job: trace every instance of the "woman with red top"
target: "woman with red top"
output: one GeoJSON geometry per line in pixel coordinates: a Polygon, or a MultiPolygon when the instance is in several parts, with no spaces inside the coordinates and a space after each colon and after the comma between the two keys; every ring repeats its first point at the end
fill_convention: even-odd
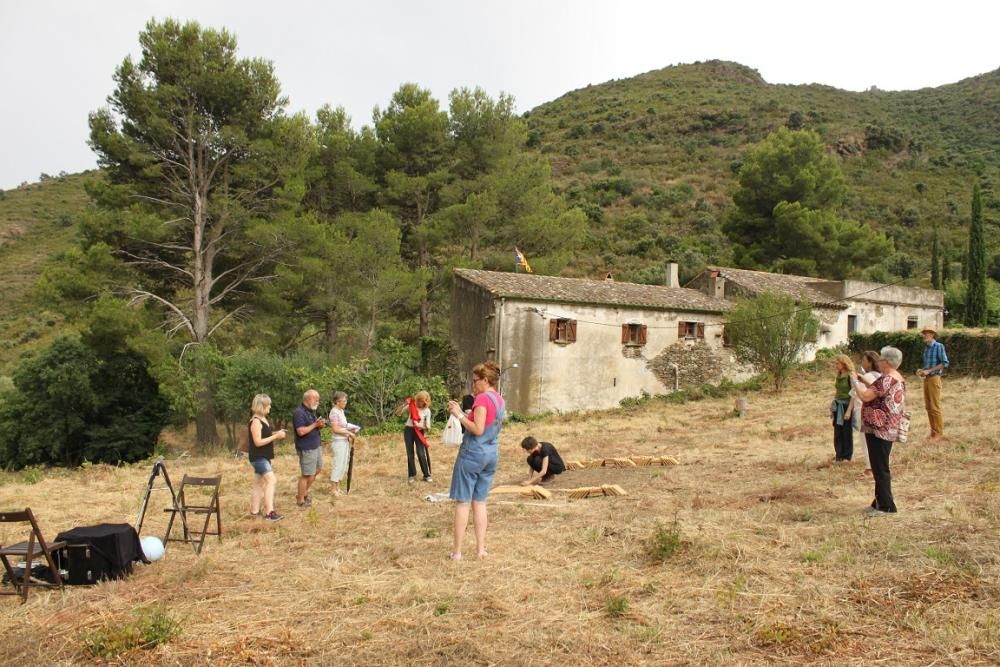
{"type": "Polygon", "coordinates": [[[875,482],[875,498],[871,506],[865,510],[870,518],[897,512],[892,493],[889,460],[893,442],[898,441],[900,420],[905,407],[906,382],[898,371],[902,361],[902,352],[895,347],[887,346],[880,351],[879,370],[882,375],[868,387],[855,378],[854,383],[855,395],[863,401],[862,415],[869,457],[875,482]]]}
{"type": "Polygon", "coordinates": [[[450,413],[459,418],[465,430],[462,443],[454,465],[449,495],[456,502],[454,520],[453,548],[449,558],[460,561],[471,507],[473,518],[478,558],[486,556],[486,542],[487,516],[486,501],[498,463],[498,438],[505,415],[505,404],[497,389],[499,378],[499,368],[494,362],[488,361],[472,368],[474,403],[469,413],[463,413],[460,404],[449,400],[448,407],[450,413]]]}

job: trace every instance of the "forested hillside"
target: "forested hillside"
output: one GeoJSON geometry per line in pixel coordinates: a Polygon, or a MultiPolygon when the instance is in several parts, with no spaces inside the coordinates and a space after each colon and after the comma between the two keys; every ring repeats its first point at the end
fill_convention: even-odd
{"type": "MultiPolygon", "coordinates": [[[[848,184],[841,214],[885,232],[895,243],[896,253],[890,257],[872,257],[871,277],[895,275],[930,284],[930,251],[935,225],[939,230],[943,252],[953,261],[956,277],[967,240],[972,184],[979,179],[987,192],[986,217],[995,224],[1000,204],[993,194],[1000,168],[1000,70],[937,88],[903,92],[868,91],[858,94],[820,85],[797,86],[768,84],[751,68],[733,63],[715,61],[667,68],[574,91],[528,112],[529,142],[549,157],[557,184],[590,218],[590,245],[572,270],[583,275],[614,267],[618,278],[650,283],[662,279],[662,262],[669,257],[681,261],[682,277],[692,275],[706,262],[729,263],[733,247],[720,229],[737,185],[737,177],[746,149],[781,127],[816,130],[840,165],[848,184]]],[[[999,245],[990,247],[995,275],[999,245]]]]}
{"type": "MultiPolygon", "coordinates": [[[[103,169],[0,192],[0,393],[17,387],[21,407],[29,405],[30,378],[15,369],[25,352],[70,350],[93,356],[92,372],[79,385],[107,382],[106,370],[119,363],[135,369],[135,386],[148,387],[148,370],[179,423],[199,415],[199,442],[213,442],[216,419],[234,420],[245,411],[247,380],[268,372],[287,400],[332,362],[339,386],[364,386],[373,368],[415,379],[441,373],[446,355],[449,280],[454,267],[513,270],[516,245],[539,273],[590,277],[610,270],[618,280],[659,284],[668,260],[680,262],[682,282],[708,263],[944,286],[952,320],[962,315],[973,187],[979,184],[986,247],[988,323],[1000,318],[1000,201],[994,193],[1000,171],[1000,70],[941,87],[916,91],[852,93],[820,85],[771,85],[747,66],[719,61],[677,66],[577,90],[519,116],[510,97],[491,98],[479,89],[457,89],[443,102],[413,83],[403,84],[359,131],[333,99],[314,116],[287,115],[272,66],[265,60],[237,60],[234,35],[168,21],[147,25],[142,61],[123,60],[108,107],[91,114],[91,138],[103,169]],[[57,334],[80,335],[82,348],[72,341],[47,349],[57,334]],[[197,151],[178,151],[177,136],[197,151]],[[185,57],[203,66],[177,68],[185,57]]],[[[394,397],[383,392],[371,400],[370,418],[378,422],[394,397]]]]}

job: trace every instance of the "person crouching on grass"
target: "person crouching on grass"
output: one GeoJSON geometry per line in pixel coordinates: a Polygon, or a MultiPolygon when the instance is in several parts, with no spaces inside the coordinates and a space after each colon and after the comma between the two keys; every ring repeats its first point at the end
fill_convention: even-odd
{"type": "Polygon", "coordinates": [[[520,483],[525,486],[537,484],[544,484],[550,482],[554,476],[560,474],[565,471],[565,465],[557,450],[551,443],[538,441],[530,435],[522,440],[521,447],[528,452],[527,463],[532,472],[528,479],[520,483]]]}

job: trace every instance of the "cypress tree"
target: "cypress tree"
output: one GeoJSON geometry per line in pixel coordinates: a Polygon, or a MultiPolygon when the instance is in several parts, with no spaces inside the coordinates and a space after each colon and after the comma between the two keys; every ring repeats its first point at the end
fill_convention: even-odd
{"type": "Polygon", "coordinates": [[[986,322],[987,307],[986,302],[986,259],[983,228],[981,196],[980,185],[976,183],[973,190],[972,205],[972,212],[969,236],[969,245],[967,263],[967,288],[965,318],[965,325],[974,327],[984,326],[986,322]]]}
{"type": "Polygon", "coordinates": [[[941,283],[939,267],[940,255],[940,242],[937,227],[935,226],[932,246],[931,263],[931,284],[934,289],[941,289],[941,283]]]}

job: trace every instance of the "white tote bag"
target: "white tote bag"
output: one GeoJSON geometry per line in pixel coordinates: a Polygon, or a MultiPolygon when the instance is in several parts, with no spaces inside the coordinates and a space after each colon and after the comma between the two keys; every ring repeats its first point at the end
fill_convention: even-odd
{"type": "Polygon", "coordinates": [[[443,444],[447,446],[456,447],[461,445],[462,441],[462,429],[460,419],[454,415],[450,415],[443,432],[443,444]]]}

